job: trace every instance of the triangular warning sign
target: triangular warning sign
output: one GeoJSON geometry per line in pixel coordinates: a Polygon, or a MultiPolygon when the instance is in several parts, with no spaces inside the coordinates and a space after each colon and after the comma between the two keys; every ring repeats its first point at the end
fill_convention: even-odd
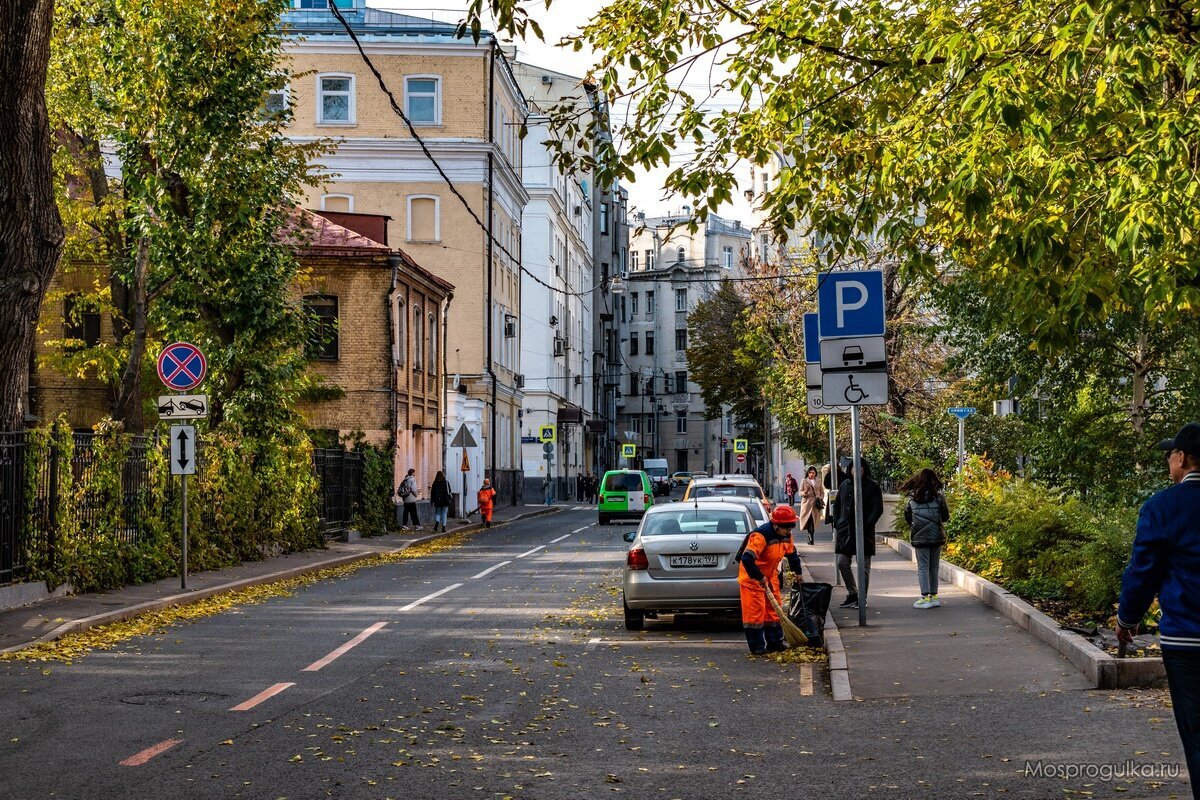
{"type": "Polygon", "coordinates": [[[456,433],[450,445],[451,447],[466,448],[473,448],[478,446],[476,441],[464,423],[456,433]]]}

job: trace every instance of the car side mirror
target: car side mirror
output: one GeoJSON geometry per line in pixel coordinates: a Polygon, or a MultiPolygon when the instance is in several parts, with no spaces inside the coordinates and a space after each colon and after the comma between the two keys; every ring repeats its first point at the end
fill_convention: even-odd
{"type": "Polygon", "coordinates": [[[630,531],[623,534],[623,540],[627,543],[632,543],[636,538],[636,531],[630,531]]]}

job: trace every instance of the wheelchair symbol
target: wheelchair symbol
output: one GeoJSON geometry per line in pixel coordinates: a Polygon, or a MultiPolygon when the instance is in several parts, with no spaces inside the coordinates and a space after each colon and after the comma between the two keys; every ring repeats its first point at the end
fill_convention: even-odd
{"type": "Polygon", "coordinates": [[[844,396],[846,401],[851,404],[856,404],[870,396],[864,392],[861,386],[855,384],[852,374],[848,376],[848,385],[844,392],[844,396]]]}

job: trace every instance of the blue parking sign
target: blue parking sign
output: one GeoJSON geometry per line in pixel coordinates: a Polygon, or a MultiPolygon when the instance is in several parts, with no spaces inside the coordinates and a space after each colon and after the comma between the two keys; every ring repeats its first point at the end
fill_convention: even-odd
{"type": "Polygon", "coordinates": [[[819,276],[818,299],[819,333],[822,339],[853,337],[882,336],[885,332],[885,314],[883,273],[879,270],[839,271],[823,273],[819,276]]]}
{"type": "Polygon", "coordinates": [[[820,339],[818,319],[818,314],[814,312],[803,314],[803,327],[805,363],[820,363],[820,339]]]}

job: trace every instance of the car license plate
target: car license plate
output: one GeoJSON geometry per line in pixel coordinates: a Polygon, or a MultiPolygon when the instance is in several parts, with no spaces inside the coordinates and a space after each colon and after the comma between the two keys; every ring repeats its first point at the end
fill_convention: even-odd
{"type": "Polygon", "coordinates": [[[692,555],[672,555],[669,559],[669,565],[672,567],[716,567],[718,564],[718,558],[717,554],[700,554],[692,555]]]}

